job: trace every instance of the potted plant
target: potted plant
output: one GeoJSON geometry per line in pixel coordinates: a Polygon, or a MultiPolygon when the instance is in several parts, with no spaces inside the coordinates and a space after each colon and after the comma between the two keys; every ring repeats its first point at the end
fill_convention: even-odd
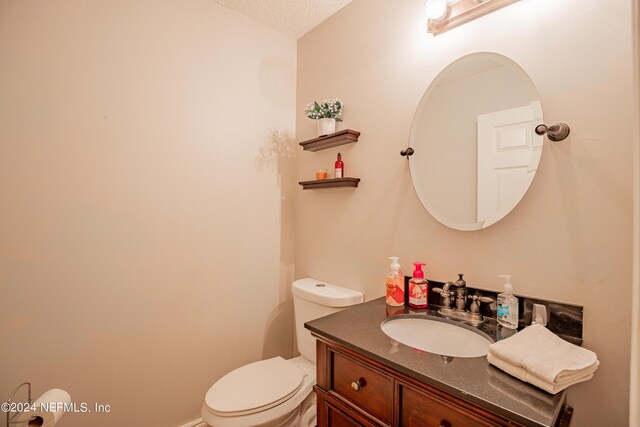
{"type": "Polygon", "coordinates": [[[307,117],[318,121],[318,136],[324,136],[335,132],[336,125],[336,121],[341,121],[343,120],[339,117],[342,113],[344,107],[342,101],[337,98],[332,99],[327,99],[320,102],[315,101],[307,105],[304,111],[307,117]]]}

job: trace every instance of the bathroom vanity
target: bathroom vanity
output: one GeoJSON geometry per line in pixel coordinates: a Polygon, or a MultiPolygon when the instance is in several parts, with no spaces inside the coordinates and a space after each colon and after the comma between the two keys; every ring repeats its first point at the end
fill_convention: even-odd
{"type": "MultiPolygon", "coordinates": [[[[414,426],[419,427],[528,426],[542,427],[568,426],[572,409],[565,405],[566,392],[551,395],[516,379],[488,364],[486,357],[454,358],[420,351],[396,342],[381,331],[381,323],[391,316],[438,316],[435,310],[416,310],[406,307],[391,313],[383,297],[332,315],[306,323],[305,327],[317,338],[317,382],[318,426],[348,427],[355,426],[414,426]]],[[[491,335],[493,340],[500,339],[500,330],[493,325],[482,325],[482,332],[491,335]]]]}

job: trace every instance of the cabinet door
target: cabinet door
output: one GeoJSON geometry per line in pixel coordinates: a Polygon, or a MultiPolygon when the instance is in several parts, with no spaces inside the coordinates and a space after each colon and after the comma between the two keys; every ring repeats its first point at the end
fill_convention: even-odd
{"type": "Polygon", "coordinates": [[[317,402],[318,427],[384,427],[373,424],[366,420],[362,415],[352,411],[352,408],[339,401],[322,391],[319,387],[315,387],[317,402]]]}
{"type": "Polygon", "coordinates": [[[362,427],[362,425],[357,422],[346,414],[341,411],[328,403],[326,403],[327,418],[329,427],[362,427]]]}
{"type": "Polygon", "coordinates": [[[438,397],[415,390],[405,385],[399,387],[400,397],[400,426],[405,427],[464,427],[497,426],[501,425],[457,406],[451,402],[445,401],[438,397]]]}

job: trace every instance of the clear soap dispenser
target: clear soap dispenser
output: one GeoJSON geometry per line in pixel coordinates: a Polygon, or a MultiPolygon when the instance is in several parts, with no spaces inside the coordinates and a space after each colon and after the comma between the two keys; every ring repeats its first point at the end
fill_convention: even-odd
{"type": "Polygon", "coordinates": [[[504,275],[499,275],[498,278],[505,278],[504,292],[499,294],[497,298],[497,320],[500,325],[510,329],[517,329],[518,325],[519,311],[518,302],[518,298],[512,294],[511,275],[506,274],[504,275]]]}

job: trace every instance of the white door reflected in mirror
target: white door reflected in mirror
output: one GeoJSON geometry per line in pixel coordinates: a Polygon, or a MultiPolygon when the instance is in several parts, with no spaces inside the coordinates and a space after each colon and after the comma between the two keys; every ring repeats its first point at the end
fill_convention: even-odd
{"type": "Polygon", "coordinates": [[[477,53],[463,57],[446,67],[434,80],[426,91],[417,109],[411,129],[410,145],[416,151],[409,159],[413,185],[422,203],[434,218],[448,227],[460,230],[477,230],[488,227],[503,218],[518,204],[531,184],[540,160],[543,144],[543,137],[535,133],[535,127],[542,122],[542,108],[535,88],[529,77],[516,63],[501,55],[493,53],[477,53]]]}

